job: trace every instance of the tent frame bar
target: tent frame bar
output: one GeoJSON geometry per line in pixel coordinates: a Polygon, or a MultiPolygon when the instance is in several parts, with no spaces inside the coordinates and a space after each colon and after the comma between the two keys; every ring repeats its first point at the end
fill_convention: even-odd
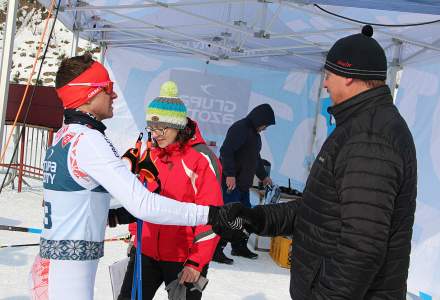
{"type": "MultiPolygon", "coordinates": [[[[107,11],[110,13],[117,16],[130,20],[144,24],[148,26],[153,26],[158,29],[169,33],[189,39],[200,43],[205,44],[209,47],[213,46],[222,49],[229,51],[230,51],[230,48],[218,44],[211,41],[206,41],[190,35],[178,32],[178,31],[170,29],[150,23],[143,20],[138,19],[122,14],[111,11],[107,11]]],[[[162,38],[164,40],[168,40],[163,38],[162,38]]]]}
{"type": "MultiPolygon", "coordinates": [[[[134,34],[130,32],[125,32],[128,35],[132,36],[136,38],[140,36],[142,37],[147,41],[154,42],[152,43],[159,44],[164,44],[174,48],[181,49],[183,50],[192,52],[194,54],[202,55],[203,57],[208,58],[215,59],[219,59],[218,57],[214,56],[210,53],[202,50],[196,49],[178,42],[176,42],[156,36],[151,34],[145,33],[140,33],[134,34]]],[[[116,25],[115,23],[108,21],[107,22],[112,25],[116,25]]],[[[124,32],[122,29],[121,32],[124,32]]]]}
{"type": "Polygon", "coordinates": [[[69,6],[60,6],[60,12],[86,11],[95,10],[123,10],[127,9],[148,8],[165,7],[163,8],[178,7],[193,6],[206,5],[219,4],[230,3],[253,2],[255,2],[251,0],[213,0],[209,1],[201,1],[178,3],[168,3],[157,1],[145,1],[151,3],[141,4],[119,5],[103,5],[101,6],[85,5],[73,7],[69,6]]]}

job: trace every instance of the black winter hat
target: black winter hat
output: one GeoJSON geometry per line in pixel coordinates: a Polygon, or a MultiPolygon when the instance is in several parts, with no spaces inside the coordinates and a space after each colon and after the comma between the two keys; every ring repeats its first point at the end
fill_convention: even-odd
{"type": "Polygon", "coordinates": [[[387,75],[387,62],[385,53],[383,49],[376,40],[372,38],[373,32],[373,28],[369,25],[365,25],[362,30],[362,33],[352,35],[339,39],[328,52],[325,64],[325,68],[331,72],[340,76],[348,78],[355,78],[365,80],[385,80],[387,75]]]}
{"type": "Polygon", "coordinates": [[[251,121],[253,125],[256,129],[261,126],[267,126],[274,125],[275,123],[275,117],[274,112],[271,106],[268,103],[259,105],[252,110],[247,116],[247,118],[251,121]]]}

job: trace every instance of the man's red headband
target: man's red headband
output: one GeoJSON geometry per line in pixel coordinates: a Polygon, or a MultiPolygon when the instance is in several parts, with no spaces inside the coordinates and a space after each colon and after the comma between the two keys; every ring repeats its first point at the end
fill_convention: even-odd
{"type": "Polygon", "coordinates": [[[107,71],[103,65],[95,61],[90,67],[74,79],[64,86],[56,90],[58,97],[62,100],[64,108],[76,108],[86,103],[104,88],[100,84],[111,82],[107,71]],[[83,85],[78,85],[82,83],[83,85]]]}

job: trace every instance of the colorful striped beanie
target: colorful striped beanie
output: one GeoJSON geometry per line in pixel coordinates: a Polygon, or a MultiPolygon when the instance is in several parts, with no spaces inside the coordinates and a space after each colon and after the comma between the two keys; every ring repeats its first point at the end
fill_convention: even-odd
{"type": "Polygon", "coordinates": [[[156,98],[148,105],[146,114],[147,126],[155,128],[164,128],[168,127],[178,129],[184,129],[187,123],[187,110],[183,102],[178,96],[178,89],[176,83],[172,81],[168,81],[161,85],[160,96],[156,98]]]}

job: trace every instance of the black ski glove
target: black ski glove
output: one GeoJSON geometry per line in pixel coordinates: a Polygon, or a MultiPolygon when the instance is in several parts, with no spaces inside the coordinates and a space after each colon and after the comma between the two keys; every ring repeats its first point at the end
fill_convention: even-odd
{"type": "Polygon", "coordinates": [[[264,213],[258,206],[255,208],[248,208],[239,202],[228,204],[221,207],[210,206],[208,218],[208,224],[212,226],[214,232],[220,235],[224,232],[225,229],[236,229],[240,230],[245,229],[250,233],[259,233],[264,227],[265,220],[264,213]]]}
{"type": "Polygon", "coordinates": [[[109,209],[108,218],[108,223],[109,227],[116,227],[117,225],[128,224],[136,221],[136,218],[131,215],[125,208],[121,207],[120,208],[114,209],[109,209]]]}
{"type": "Polygon", "coordinates": [[[159,177],[159,172],[151,158],[150,151],[145,151],[140,159],[138,164],[138,168],[139,176],[147,181],[149,187],[148,189],[156,193],[160,193],[161,191],[161,183],[159,177]]]}
{"type": "Polygon", "coordinates": [[[150,156],[146,150],[138,161],[138,148],[129,148],[124,154],[121,158],[129,163],[128,165],[132,173],[141,175],[146,179],[149,186],[149,190],[155,193],[161,193],[161,185],[160,181],[158,177],[158,171],[156,167],[152,161],[150,156]],[[137,165],[137,171],[136,168],[136,163],[137,165]]]}
{"type": "Polygon", "coordinates": [[[135,173],[136,171],[136,166],[138,155],[138,149],[134,148],[131,148],[127,150],[121,158],[129,163],[129,167],[132,173],[135,173]]]}

